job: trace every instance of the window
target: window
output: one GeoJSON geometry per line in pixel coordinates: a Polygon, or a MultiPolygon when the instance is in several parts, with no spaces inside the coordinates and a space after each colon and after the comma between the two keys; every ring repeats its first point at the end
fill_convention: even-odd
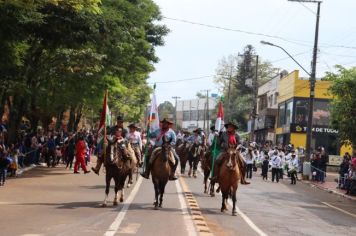
{"type": "Polygon", "coordinates": [[[315,102],[314,100],[313,113],[313,125],[324,126],[328,126],[329,124],[329,119],[330,115],[329,108],[329,101],[327,100],[316,100],[315,102]]]}
{"type": "Polygon", "coordinates": [[[285,103],[283,103],[279,105],[278,112],[278,127],[280,127],[285,124],[285,114],[286,110],[285,107],[285,103]]]}
{"type": "Polygon", "coordinates": [[[183,121],[189,121],[190,119],[190,111],[183,111],[183,121]]]}
{"type": "Polygon", "coordinates": [[[198,114],[197,110],[195,110],[191,111],[190,121],[191,120],[198,120],[198,114]]]}
{"type": "Polygon", "coordinates": [[[286,108],[286,122],[284,122],[288,125],[291,125],[289,124],[293,123],[293,119],[292,121],[293,115],[293,102],[292,100],[288,102],[287,101],[286,108]]]}
{"type": "Polygon", "coordinates": [[[295,104],[295,123],[304,126],[308,125],[307,124],[308,118],[308,110],[309,104],[308,100],[304,99],[299,99],[301,100],[297,100],[295,104]]]}

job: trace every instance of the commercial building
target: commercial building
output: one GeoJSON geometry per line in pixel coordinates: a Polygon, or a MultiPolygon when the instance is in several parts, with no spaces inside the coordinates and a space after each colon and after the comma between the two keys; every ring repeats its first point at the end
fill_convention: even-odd
{"type": "Polygon", "coordinates": [[[281,76],[282,75],[278,75],[264,84],[258,88],[257,109],[257,116],[255,120],[255,127],[254,129],[255,141],[259,143],[264,143],[268,141],[275,143],[275,126],[278,109],[278,104],[277,100],[278,96],[278,82],[281,76]]]}
{"type": "Polygon", "coordinates": [[[199,127],[206,130],[209,128],[212,123],[212,117],[215,116],[215,109],[217,102],[215,98],[209,97],[208,99],[204,98],[196,99],[184,100],[180,100],[177,102],[176,115],[177,122],[177,126],[182,128],[191,131],[199,127]]]}
{"type": "MultiPolygon", "coordinates": [[[[308,119],[309,101],[309,96],[310,92],[308,79],[299,78],[299,71],[295,70],[283,78],[278,83],[278,114],[276,128],[276,143],[281,144],[286,144],[291,143],[299,147],[299,146],[306,147],[306,135],[308,119]]],[[[337,137],[338,131],[330,127],[330,103],[331,95],[327,92],[332,82],[328,81],[317,80],[315,87],[315,97],[313,111],[313,123],[311,147],[314,149],[319,146],[324,146],[330,155],[339,155],[345,152],[347,148],[339,144],[337,137]]]]}

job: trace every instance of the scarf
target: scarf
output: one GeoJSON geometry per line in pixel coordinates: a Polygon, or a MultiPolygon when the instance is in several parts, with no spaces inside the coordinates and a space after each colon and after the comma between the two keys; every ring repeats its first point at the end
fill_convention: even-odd
{"type": "Polygon", "coordinates": [[[235,134],[229,134],[229,139],[228,143],[231,144],[236,145],[237,143],[235,136],[235,134]]]}
{"type": "Polygon", "coordinates": [[[157,136],[156,141],[158,141],[166,134],[169,129],[162,129],[159,135],[157,136]]]}

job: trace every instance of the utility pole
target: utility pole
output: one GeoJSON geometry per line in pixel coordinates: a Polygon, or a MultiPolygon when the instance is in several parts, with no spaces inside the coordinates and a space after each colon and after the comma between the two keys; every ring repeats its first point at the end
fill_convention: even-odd
{"type": "Polygon", "coordinates": [[[312,69],[310,76],[310,90],[309,105],[308,116],[307,131],[306,148],[307,160],[309,160],[312,153],[311,150],[312,135],[313,117],[313,110],[315,93],[316,71],[317,58],[318,48],[319,26],[320,12],[321,1],[305,0],[290,0],[288,1],[301,2],[312,3],[316,3],[318,4],[316,17],[316,24],[314,42],[313,54],[312,69]]]}
{"type": "Polygon", "coordinates": [[[175,99],[175,111],[174,116],[175,128],[177,131],[177,100],[181,98],[182,97],[174,96],[171,98],[175,99]]]}
{"type": "Polygon", "coordinates": [[[205,116],[207,119],[207,126],[206,124],[207,129],[207,133],[208,133],[210,128],[209,125],[210,125],[209,118],[210,118],[209,115],[209,91],[211,90],[207,89],[205,90],[201,90],[202,92],[206,92],[206,114],[204,111],[204,131],[205,129],[205,116]]]}
{"type": "Polygon", "coordinates": [[[257,104],[258,86],[258,71],[259,61],[259,57],[260,56],[256,55],[255,76],[253,80],[251,81],[253,81],[252,85],[253,89],[253,109],[252,114],[251,131],[251,141],[255,141],[254,134],[255,126],[255,122],[257,110],[257,104]]]}
{"type": "Polygon", "coordinates": [[[231,118],[230,117],[230,107],[231,95],[230,97],[231,92],[231,88],[232,74],[232,64],[230,67],[229,81],[228,88],[228,97],[227,112],[226,111],[227,116],[225,117],[229,118],[226,120],[229,122],[231,118]]]}

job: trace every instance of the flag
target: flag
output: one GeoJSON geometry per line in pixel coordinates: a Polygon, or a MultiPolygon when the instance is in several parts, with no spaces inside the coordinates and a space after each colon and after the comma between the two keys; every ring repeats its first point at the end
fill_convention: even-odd
{"type": "Polygon", "coordinates": [[[159,129],[159,121],[158,110],[155,91],[154,89],[153,94],[150,108],[149,121],[149,132],[151,133],[159,129]]]}
{"type": "Polygon", "coordinates": [[[223,110],[222,101],[220,101],[219,104],[217,118],[215,124],[215,130],[219,132],[224,128],[224,114],[223,110]]]}
{"type": "Polygon", "coordinates": [[[106,125],[110,125],[111,119],[110,111],[107,102],[107,93],[106,91],[104,98],[101,114],[100,122],[98,130],[97,143],[101,143],[104,137],[105,133],[106,125]]]}

